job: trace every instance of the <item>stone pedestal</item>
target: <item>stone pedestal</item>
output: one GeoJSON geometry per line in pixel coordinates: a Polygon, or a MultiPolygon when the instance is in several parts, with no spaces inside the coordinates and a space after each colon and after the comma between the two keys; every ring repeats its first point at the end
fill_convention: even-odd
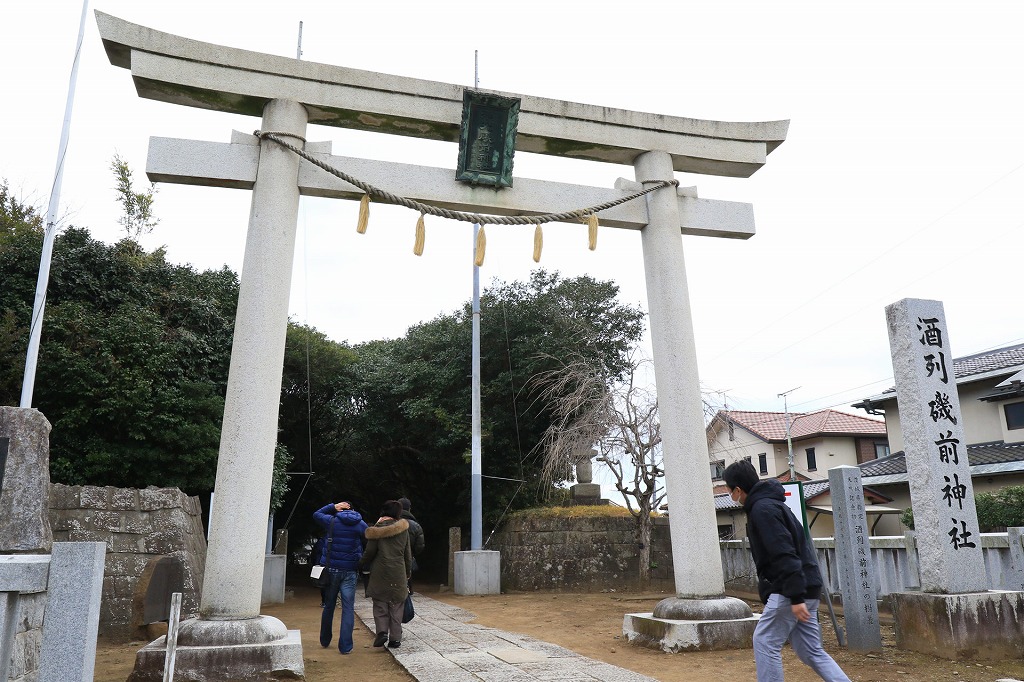
{"type": "MultiPolygon", "coordinates": [[[[174,679],[186,680],[266,682],[290,679],[304,680],[304,668],[299,630],[288,630],[280,620],[266,615],[250,619],[226,621],[191,619],[181,623],[175,657],[174,679]]],[[[161,637],[138,651],[135,667],[127,682],[162,682],[166,647],[166,637],[161,637]]]]}
{"type": "Polygon", "coordinates": [[[1024,657],[1024,592],[988,591],[953,595],[911,592],[893,593],[892,598],[897,647],[951,660],[1004,660],[1024,657]]]}
{"type": "Polygon", "coordinates": [[[454,590],[457,595],[473,595],[500,594],[500,553],[496,551],[478,550],[455,552],[454,579],[454,590]]]}
{"type": "Polygon", "coordinates": [[[573,505],[600,505],[607,504],[607,500],[601,498],[601,489],[599,484],[589,483],[578,483],[570,486],[570,500],[573,505]]]}
{"type": "Polygon", "coordinates": [[[714,599],[695,599],[671,598],[660,601],[653,613],[625,614],[622,633],[631,644],[671,653],[750,648],[754,629],[759,619],[742,600],[729,597],[714,599]]]}

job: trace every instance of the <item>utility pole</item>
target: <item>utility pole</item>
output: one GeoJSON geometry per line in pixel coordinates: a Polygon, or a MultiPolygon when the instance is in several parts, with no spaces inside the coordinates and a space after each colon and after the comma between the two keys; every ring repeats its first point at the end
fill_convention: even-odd
{"type": "Polygon", "coordinates": [[[795,470],[789,418],[787,397],[789,393],[799,389],[799,386],[777,395],[777,397],[782,397],[784,401],[785,428],[788,450],[788,464],[790,481],[795,481],[795,470]]]}

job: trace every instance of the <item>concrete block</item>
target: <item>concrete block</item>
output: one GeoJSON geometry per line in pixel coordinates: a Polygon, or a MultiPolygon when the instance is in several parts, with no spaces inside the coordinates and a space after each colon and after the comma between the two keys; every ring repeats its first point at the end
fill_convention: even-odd
{"type": "Polygon", "coordinates": [[[82,486],[79,495],[80,503],[80,507],[84,509],[107,509],[109,506],[109,489],[105,487],[89,486],[82,486]]]}
{"type": "Polygon", "coordinates": [[[495,551],[478,550],[459,552],[455,553],[455,562],[454,589],[456,594],[467,595],[500,594],[500,553],[495,551]]]}
{"type": "Polygon", "coordinates": [[[104,564],[105,545],[101,543],[56,543],[53,548],[50,574],[47,587],[48,599],[44,621],[40,667],[40,682],[92,682],[94,670],[104,564]]]}
{"type": "Polygon", "coordinates": [[[624,615],[623,634],[631,644],[672,653],[750,648],[752,644],[752,635],[760,616],[756,614],[747,618],[731,620],[675,620],[655,618],[652,613],[638,613],[624,615]]]}
{"type": "Polygon", "coordinates": [[[895,621],[897,647],[952,660],[1006,660],[1024,658],[1024,592],[989,591],[952,595],[912,592],[896,593],[892,595],[893,616],[895,621]]]}
{"type": "Polygon", "coordinates": [[[287,560],[287,555],[267,554],[265,558],[261,599],[261,604],[284,603],[285,599],[285,583],[287,560]]]}
{"type": "Polygon", "coordinates": [[[110,503],[111,509],[122,510],[134,510],[138,509],[138,491],[134,489],[118,488],[113,488],[110,494],[110,503]]]}
{"type": "Polygon", "coordinates": [[[48,573],[50,569],[50,557],[46,555],[0,555],[0,592],[39,592],[45,589],[48,573]]]}
{"type": "Polygon", "coordinates": [[[151,511],[161,509],[175,508],[181,506],[183,494],[177,488],[160,488],[150,487],[139,491],[140,510],[145,511],[151,511]]]}

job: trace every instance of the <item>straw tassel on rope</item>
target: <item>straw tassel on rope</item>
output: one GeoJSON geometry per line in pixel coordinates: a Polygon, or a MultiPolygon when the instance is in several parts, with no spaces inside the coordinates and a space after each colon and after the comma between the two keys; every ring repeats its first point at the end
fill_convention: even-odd
{"type": "Polygon", "coordinates": [[[598,219],[596,214],[590,214],[587,219],[588,229],[588,247],[591,251],[595,250],[597,245],[598,219]]]}
{"type": "Polygon", "coordinates": [[[482,224],[477,231],[476,239],[474,264],[478,267],[482,266],[485,257],[486,241],[484,226],[482,224]]]}
{"type": "Polygon", "coordinates": [[[416,226],[414,247],[413,251],[416,256],[421,256],[423,252],[425,241],[425,229],[424,214],[421,213],[417,222],[416,226]]]}
{"type": "Polygon", "coordinates": [[[367,228],[369,215],[369,194],[365,194],[361,197],[356,230],[358,234],[364,234],[367,228]]]}
{"type": "Polygon", "coordinates": [[[541,225],[539,224],[535,226],[534,238],[533,261],[539,263],[543,245],[543,234],[541,225]]]}

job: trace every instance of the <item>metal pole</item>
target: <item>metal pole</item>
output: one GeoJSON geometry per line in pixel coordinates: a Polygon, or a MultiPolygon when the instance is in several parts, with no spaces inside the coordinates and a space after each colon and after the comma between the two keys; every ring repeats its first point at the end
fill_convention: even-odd
{"type": "MultiPolygon", "coordinates": [[[[480,310],[479,287],[479,268],[475,263],[475,256],[473,262],[472,337],[472,406],[471,465],[471,550],[482,550],[482,481],[481,436],[480,379],[480,310]]],[[[478,51],[474,50],[474,88],[478,87],[478,51]]],[[[473,247],[474,253],[478,233],[480,228],[479,224],[474,224],[473,235],[473,247]]]]}
{"type": "Polygon", "coordinates": [[[800,386],[779,394],[776,397],[783,397],[784,401],[785,424],[785,428],[788,450],[788,458],[789,478],[790,482],[795,480],[795,469],[789,419],[787,397],[788,393],[798,390],[800,386]]]}
{"type": "Polygon", "coordinates": [[[302,41],[302,34],[303,22],[299,20],[298,36],[296,56],[296,60],[301,60],[302,56],[302,51],[301,47],[302,41]]]}
{"type": "Polygon", "coordinates": [[[37,362],[53,246],[56,233],[56,225],[65,159],[68,142],[78,68],[86,23],[88,0],[83,0],[82,12],[78,37],[72,67],[53,184],[51,190],[44,231],[44,237],[30,328],[30,337],[26,355],[24,378],[20,404],[21,408],[30,408],[32,403],[37,362]]]}

